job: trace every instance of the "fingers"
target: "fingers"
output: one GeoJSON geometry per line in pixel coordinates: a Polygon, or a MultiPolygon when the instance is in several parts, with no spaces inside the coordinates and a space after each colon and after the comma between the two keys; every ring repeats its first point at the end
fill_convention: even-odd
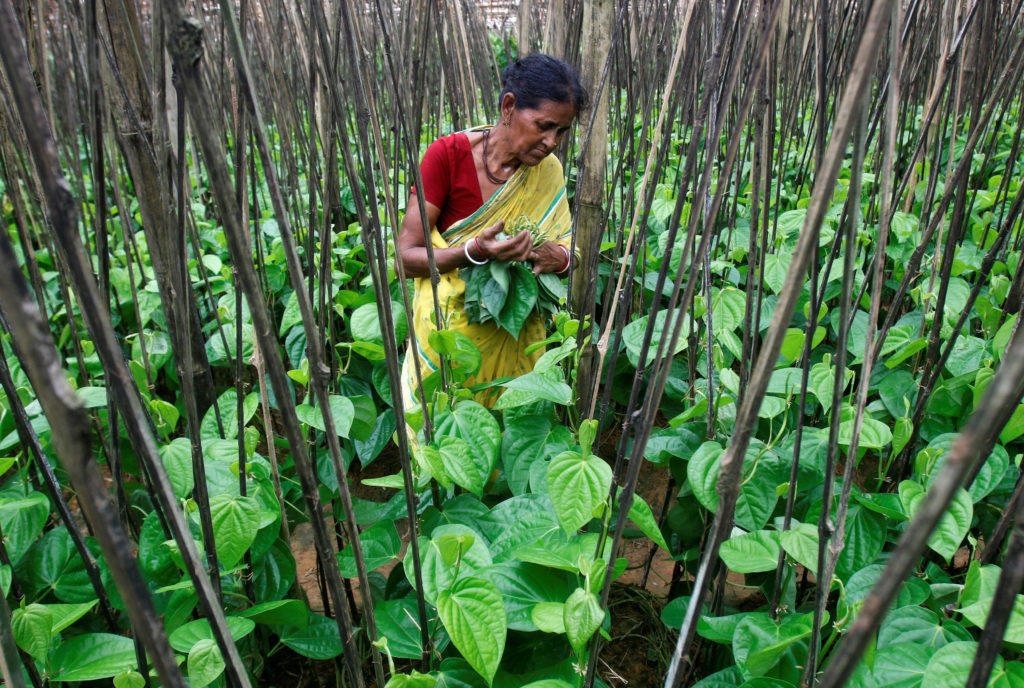
{"type": "Polygon", "coordinates": [[[529,232],[523,229],[514,239],[516,245],[517,251],[521,257],[518,259],[523,260],[527,260],[532,250],[532,240],[529,232]]]}
{"type": "Polygon", "coordinates": [[[497,250],[495,237],[504,228],[504,221],[502,220],[495,224],[484,229],[477,235],[476,239],[481,249],[485,254],[485,257],[499,257],[497,250]]]}
{"type": "Polygon", "coordinates": [[[512,237],[502,240],[496,238],[498,233],[503,230],[506,222],[500,221],[495,224],[482,230],[477,236],[477,240],[487,254],[495,259],[505,261],[519,261],[536,260],[542,256],[534,249],[532,236],[528,230],[524,230],[512,237]]]}
{"type": "Polygon", "coordinates": [[[495,255],[502,260],[507,260],[522,261],[528,259],[532,247],[529,232],[524,231],[511,238],[497,243],[495,247],[495,255]]]}
{"type": "Polygon", "coordinates": [[[548,241],[531,251],[530,259],[533,261],[534,271],[535,274],[548,273],[558,273],[566,269],[566,253],[559,244],[548,241]]]}
{"type": "Polygon", "coordinates": [[[488,239],[493,239],[499,232],[503,230],[504,226],[504,219],[495,224],[482,230],[479,235],[488,239]]]}

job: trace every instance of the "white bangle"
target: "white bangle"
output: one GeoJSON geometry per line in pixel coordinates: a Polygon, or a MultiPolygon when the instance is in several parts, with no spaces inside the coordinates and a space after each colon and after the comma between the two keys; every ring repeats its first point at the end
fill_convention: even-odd
{"type": "Polygon", "coordinates": [[[467,260],[474,265],[484,265],[488,263],[490,259],[485,259],[481,261],[475,260],[471,255],[468,248],[469,244],[472,240],[466,242],[463,246],[464,250],[464,254],[467,260]]]}

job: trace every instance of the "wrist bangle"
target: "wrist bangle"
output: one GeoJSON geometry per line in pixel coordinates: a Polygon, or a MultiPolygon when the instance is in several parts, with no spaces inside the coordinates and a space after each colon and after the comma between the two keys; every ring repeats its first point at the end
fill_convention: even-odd
{"type": "Polygon", "coordinates": [[[476,265],[482,265],[486,264],[490,261],[485,258],[484,260],[480,261],[475,260],[471,255],[469,251],[469,246],[470,242],[466,242],[463,246],[464,250],[464,254],[466,258],[471,264],[476,265]]]}
{"type": "Polygon", "coordinates": [[[476,246],[479,253],[482,256],[487,260],[492,260],[493,256],[489,254],[483,249],[482,245],[479,241],[478,236],[474,236],[472,240],[476,243],[476,246]]]}
{"type": "Polygon", "coordinates": [[[563,268],[557,271],[557,274],[561,274],[565,272],[570,268],[572,261],[572,257],[570,252],[565,246],[558,244],[559,248],[561,248],[565,254],[566,258],[566,262],[563,268]]]}

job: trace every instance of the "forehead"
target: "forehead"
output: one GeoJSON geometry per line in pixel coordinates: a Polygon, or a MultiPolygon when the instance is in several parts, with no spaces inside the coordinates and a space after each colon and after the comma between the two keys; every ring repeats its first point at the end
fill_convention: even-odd
{"type": "Polygon", "coordinates": [[[562,125],[568,126],[576,115],[576,108],[573,102],[560,102],[549,100],[544,100],[535,108],[523,108],[519,113],[531,119],[547,121],[562,125]]]}

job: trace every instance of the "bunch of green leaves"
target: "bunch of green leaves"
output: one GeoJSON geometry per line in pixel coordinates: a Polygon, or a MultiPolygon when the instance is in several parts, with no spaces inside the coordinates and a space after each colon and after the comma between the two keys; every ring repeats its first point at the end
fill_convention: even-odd
{"type": "Polygon", "coordinates": [[[527,264],[518,262],[491,261],[487,264],[464,269],[463,276],[466,282],[465,299],[465,309],[470,323],[484,323],[493,322],[517,339],[528,317],[535,313],[556,313],[567,294],[564,284],[554,274],[546,273],[536,276],[527,264]]]}
{"type": "MultiPolygon", "coordinates": [[[[462,269],[461,275],[466,284],[465,295],[465,309],[470,323],[484,323],[493,322],[517,339],[527,319],[533,314],[552,314],[558,311],[567,296],[566,287],[558,277],[550,272],[534,276],[529,264],[522,262],[491,261],[484,265],[475,265],[462,269]]],[[[513,236],[525,230],[530,232],[534,247],[541,245],[547,240],[536,223],[523,214],[512,223],[511,230],[513,236]]]]}
{"type": "Polygon", "coordinates": [[[541,230],[539,225],[526,215],[522,214],[512,222],[510,229],[510,236],[516,236],[523,231],[527,231],[530,233],[533,247],[535,248],[547,241],[546,235],[541,230]]]}

